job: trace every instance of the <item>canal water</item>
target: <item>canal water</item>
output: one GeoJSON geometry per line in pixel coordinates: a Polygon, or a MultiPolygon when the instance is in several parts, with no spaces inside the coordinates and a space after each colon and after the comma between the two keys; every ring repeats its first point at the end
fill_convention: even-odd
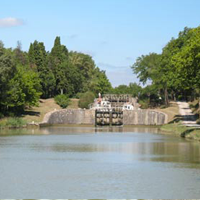
{"type": "Polygon", "coordinates": [[[195,199],[200,198],[200,143],[196,142],[187,141],[181,138],[167,135],[160,135],[157,128],[100,128],[96,129],[91,127],[51,127],[38,130],[18,130],[0,131],[0,198],[48,198],[52,199],[59,198],[111,198],[132,198],[181,199],[195,199]]]}

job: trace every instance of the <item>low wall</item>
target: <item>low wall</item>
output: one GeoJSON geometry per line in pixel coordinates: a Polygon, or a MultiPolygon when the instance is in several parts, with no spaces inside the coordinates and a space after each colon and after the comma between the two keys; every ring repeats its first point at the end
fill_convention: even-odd
{"type": "MultiPolygon", "coordinates": [[[[64,110],[60,110],[51,112],[46,114],[42,123],[40,124],[51,124],[49,125],[58,124],[67,124],[88,125],[95,125],[95,111],[93,110],[73,109],[66,109],[64,110]]],[[[164,113],[151,110],[135,110],[133,111],[124,111],[123,114],[123,124],[126,125],[159,125],[166,124],[168,119],[168,116],[164,113]]]]}
{"type": "Polygon", "coordinates": [[[161,112],[150,110],[136,110],[132,111],[124,111],[123,114],[123,121],[124,125],[162,125],[167,123],[168,119],[168,118],[167,114],[161,112]]]}
{"type": "Polygon", "coordinates": [[[51,112],[46,114],[42,123],[43,124],[66,124],[91,125],[95,124],[95,111],[93,110],[74,109],[73,109],[63,109],[65,110],[60,110],[51,112]]]}

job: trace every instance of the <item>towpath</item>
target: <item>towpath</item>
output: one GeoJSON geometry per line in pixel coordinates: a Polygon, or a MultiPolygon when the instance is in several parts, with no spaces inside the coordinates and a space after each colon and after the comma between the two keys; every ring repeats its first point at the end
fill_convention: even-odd
{"type": "Polygon", "coordinates": [[[179,112],[182,117],[182,124],[189,127],[199,127],[200,129],[200,125],[196,123],[196,116],[193,114],[191,109],[190,108],[188,103],[186,102],[177,102],[177,103],[179,107],[179,112]]]}

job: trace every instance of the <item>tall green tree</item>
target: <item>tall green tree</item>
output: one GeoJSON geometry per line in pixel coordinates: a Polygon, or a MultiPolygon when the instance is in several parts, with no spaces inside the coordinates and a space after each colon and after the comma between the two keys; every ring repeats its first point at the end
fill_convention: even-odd
{"type": "Polygon", "coordinates": [[[16,72],[16,67],[14,64],[13,55],[11,51],[5,49],[3,44],[4,43],[0,42],[0,112],[5,112],[7,109],[7,105],[5,100],[7,96],[7,91],[9,88],[8,84],[9,82],[14,76],[16,72]]]}
{"type": "Polygon", "coordinates": [[[9,89],[7,90],[6,95],[5,102],[8,109],[16,111],[23,111],[28,105],[28,107],[37,105],[41,94],[41,89],[40,80],[38,74],[32,70],[27,66],[19,66],[21,65],[17,66],[17,72],[16,72],[14,77],[9,81],[8,85],[9,89]]]}
{"type": "Polygon", "coordinates": [[[66,82],[65,77],[65,69],[67,66],[69,62],[68,61],[68,52],[67,48],[63,45],[61,45],[60,38],[61,37],[56,37],[55,42],[54,40],[54,45],[49,56],[49,66],[51,69],[54,75],[56,84],[55,94],[63,94],[63,93],[65,89],[66,82]]]}
{"type": "Polygon", "coordinates": [[[56,85],[55,77],[51,69],[48,65],[48,57],[47,53],[45,49],[44,43],[36,41],[34,41],[34,43],[30,45],[28,56],[29,56],[29,60],[31,68],[38,72],[40,80],[41,80],[42,92],[42,97],[44,98],[48,98],[54,96],[56,85]]]}

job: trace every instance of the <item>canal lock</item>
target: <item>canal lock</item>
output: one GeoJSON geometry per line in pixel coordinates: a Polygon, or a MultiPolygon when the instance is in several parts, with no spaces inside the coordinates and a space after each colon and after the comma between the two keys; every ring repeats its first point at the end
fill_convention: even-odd
{"type": "Polygon", "coordinates": [[[95,113],[95,126],[122,126],[123,124],[123,111],[121,110],[117,110],[113,109],[111,110],[96,110],[95,113]]]}

